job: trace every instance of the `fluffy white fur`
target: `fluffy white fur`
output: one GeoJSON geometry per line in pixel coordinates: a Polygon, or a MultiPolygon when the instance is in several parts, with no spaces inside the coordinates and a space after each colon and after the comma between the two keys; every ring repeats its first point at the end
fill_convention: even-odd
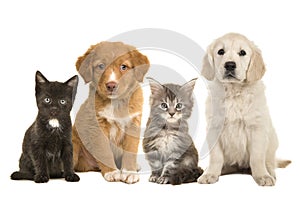
{"type": "MultiPolygon", "coordinates": [[[[275,172],[276,164],[275,153],[278,146],[277,136],[273,127],[269,113],[264,92],[264,86],[261,79],[265,71],[265,66],[259,49],[250,41],[245,37],[239,34],[230,33],[214,41],[208,48],[203,61],[202,75],[209,81],[208,84],[210,90],[210,94],[207,100],[207,108],[206,113],[208,125],[207,130],[207,140],[210,150],[210,160],[209,165],[204,173],[198,180],[199,183],[216,183],[221,174],[250,171],[257,184],[263,186],[274,186],[276,178],[275,172]],[[229,61],[236,63],[235,73],[230,77],[226,77],[225,63],[229,61]],[[220,55],[219,49],[224,49],[224,54],[220,55]],[[245,51],[246,55],[240,54],[241,50],[245,51]]],[[[285,167],[291,161],[281,161],[280,166],[285,167]]]]}
{"type": "Polygon", "coordinates": [[[52,119],[50,120],[49,121],[49,125],[53,127],[54,128],[59,128],[60,125],[58,120],[56,119],[52,119]]]}

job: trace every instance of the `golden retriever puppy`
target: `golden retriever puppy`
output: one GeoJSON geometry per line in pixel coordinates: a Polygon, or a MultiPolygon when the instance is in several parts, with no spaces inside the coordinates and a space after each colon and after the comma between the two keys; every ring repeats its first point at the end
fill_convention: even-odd
{"type": "Polygon", "coordinates": [[[264,86],[261,80],[265,72],[265,66],[259,49],[250,41],[245,36],[234,33],[229,33],[214,41],[208,48],[203,61],[202,75],[209,81],[208,86],[210,90],[210,94],[207,100],[206,116],[208,125],[207,130],[207,140],[210,151],[210,158],[209,165],[202,176],[198,178],[198,182],[204,184],[216,183],[221,174],[236,173],[241,173],[246,172],[251,173],[257,184],[263,186],[273,186],[276,180],[275,171],[275,167],[284,167],[290,163],[290,161],[280,161],[275,159],[275,153],[278,146],[277,136],[273,127],[269,113],[264,92],[264,86]]]}
{"type": "Polygon", "coordinates": [[[102,42],[91,46],[83,56],[79,57],[76,63],[76,68],[86,83],[90,83],[89,95],[78,111],[73,129],[73,143],[74,167],[76,171],[84,172],[87,171],[101,171],[101,172],[106,181],[122,181],[126,183],[134,183],[140,180],[137,171],[137,154],[140,137],[140,130],[143,102],[143,94],[139,83],[143,82],[143,78],[149,67],[149,62],[146,56],[142,55],[135,47],[118,42],[102,42]]]}

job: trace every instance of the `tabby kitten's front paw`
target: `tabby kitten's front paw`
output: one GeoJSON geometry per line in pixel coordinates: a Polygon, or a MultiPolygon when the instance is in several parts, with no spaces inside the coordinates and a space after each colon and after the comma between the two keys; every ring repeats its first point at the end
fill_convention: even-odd
{"type": "Polygon", "coordinates": [[[153,175],[151,175],[149,179],[149,182],[153,182],[156,183],[158,178],[159,178],[159,176],[153,175]]]}
{"type": "Polygon", "coordinates": [[[165,184],[169,183],[169,177],[162,176],[158,178],[156,182],[160,184],[165,184]]]}
{"type": "Polygon", "coordinates": [[[73,173],[75,174],[66,175],[65,178],[65,180],[69,182],[77,182],[81,179],[80,178],[77,174],[73,173]]]}
{"type": "Polygon", "coordinates": [[[49,176],[40,174],[36,174],[34,177],[34,181],[37,183],[45,183],[49,181],[49,176]]]}

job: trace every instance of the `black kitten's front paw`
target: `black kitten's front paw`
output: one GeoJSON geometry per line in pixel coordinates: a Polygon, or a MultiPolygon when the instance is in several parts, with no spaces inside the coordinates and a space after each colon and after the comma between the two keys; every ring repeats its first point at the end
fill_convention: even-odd
{"type": "Polygon", "coordinates": [[[49,176],[40,174],[38,174],[34,176],[34,181],[37,183],[45,183],[49,181],[49,176]]]}
{"type": "Polygon", "coordinates": [[[81,179],[80,178],[77,174],[73,173],[75,174],[70,174],[65,176],[65,180],[69,182],[77,182],[81,179]]]}

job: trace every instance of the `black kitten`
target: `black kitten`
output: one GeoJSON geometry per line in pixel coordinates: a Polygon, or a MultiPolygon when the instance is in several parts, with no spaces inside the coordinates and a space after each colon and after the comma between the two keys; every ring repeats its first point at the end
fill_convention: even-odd
{"type": "Polygon", "coordinates": [[[20,180],[24,179],[29,180],[33,180],[37,183],[49,182],[49,178],[65,178],[66,181],[70,181],[72,182],[79,181],[79,176],[74,173],[73,166],[73,149],[71,139],[72,124],[71,122],[70,113],[77,90],[78,80],[78,76],[76,75],[64,83],[56,82],[49,82],[38,70],[36,73],[36,100],[38,108],[38,114],[36,120],[26,132],[23,142],[21,157],[19,161],[19,171],[15,172],[11,175],[11,179],[16,180],[20,180]]]}

